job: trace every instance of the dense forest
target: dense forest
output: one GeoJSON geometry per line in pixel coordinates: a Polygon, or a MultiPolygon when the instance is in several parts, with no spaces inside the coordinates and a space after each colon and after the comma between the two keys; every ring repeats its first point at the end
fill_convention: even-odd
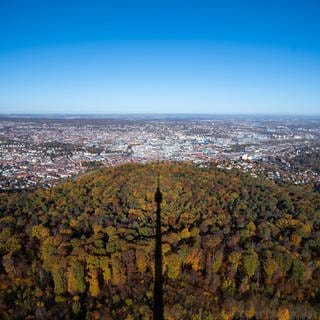
{"type": "Polygon", "coordinates": [[[162,222],[163,283],[165,319],[209,320],[214,319],[320,319],[320,195],[318,186],[277,185],[263,178],[255,178],[236,170],[221,170],[213,166],[201,167],[186,163],[163,163],[142,165],[133,164],[110,168],[101,168],[74,181],[68,181],[50,189],[38,189],[33,192],[0,194],[0,319],[152,319],[155,217],[154,193],[157,187],[157,172],[160,171],[160,187],[164,197],[161,206],[162,222]]]}

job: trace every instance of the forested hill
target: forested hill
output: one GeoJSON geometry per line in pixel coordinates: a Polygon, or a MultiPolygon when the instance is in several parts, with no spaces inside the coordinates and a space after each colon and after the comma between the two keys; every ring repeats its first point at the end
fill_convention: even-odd
{"type": "MultiPolygon", "coordinates": [[[[161,190],[163,194],[162,210],[163,236],[164,302],[166,319],[282,319],[320,319],[320,193],[311,186],[279,185],[235,171],[222,171],[213,167],[201,168],[185,163],[164,163],[159,165],[161,190]]],[[[28,193],[0,194],[0,319],[151,319],[152,309],[155,208],[154,195],[157,185],[157,166],[153,164],[143,165],[134,164],[104,169],[50,189],[28,193]]]]}

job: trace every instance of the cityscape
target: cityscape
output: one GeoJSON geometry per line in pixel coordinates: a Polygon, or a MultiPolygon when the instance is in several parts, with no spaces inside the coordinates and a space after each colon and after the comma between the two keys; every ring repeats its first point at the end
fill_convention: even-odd
{"type": "Polygon", "coordinates": [[[319,166],[320,146],[320,118],[303,117],[205,116],[144,116],[128,117],[124,116],[86,117],[85,116],[25,117],[4,116],[0,118],[0,190],[32,189],[38,186],[51,187],[64,179],[72,178],[103,166],[113,166],[131,162],[144,163],[159,161],[188,161],[203,166],[209,163],[214,163],[220,168],[229,169],[236,168],[248,172],[254,177],[262,175],[274,181],[287,181],[296,184],[302,184],[310,182],[319,182],[320,174],[319,166]]]}

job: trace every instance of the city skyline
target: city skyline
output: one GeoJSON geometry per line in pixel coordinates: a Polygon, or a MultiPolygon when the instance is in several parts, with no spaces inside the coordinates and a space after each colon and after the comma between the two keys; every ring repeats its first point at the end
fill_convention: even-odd
{"type": "Polygon", "coordinates": [[[1,5],[0,33],[2,40],[0,47],[0,114],[121,114],[126,113],[135,114],[174,113],[193,114],[268,114],[319,115],[320,59],[320,39],[315,36],[320,30],[320,23],[317,18],[320,7],[314,0],[304,3],[297,1],[270,1],[266,3],[251,1],[224,2],[166,1],[151,3],[145,1],[123,2],[121,6],[115,1],[96,1],[89,5],[84,1],[75,1],[48,3],[33,1],[24,4],[16,1],[1,5]]]}

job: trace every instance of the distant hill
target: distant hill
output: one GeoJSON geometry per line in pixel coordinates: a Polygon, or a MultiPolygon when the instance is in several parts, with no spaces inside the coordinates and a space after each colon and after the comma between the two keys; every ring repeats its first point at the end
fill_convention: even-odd
{"type": "Polygon", "coordinates": [[[165,319],[215,319],[320,319],[320,191],[312,186],[277,185],[262,178],[254,178],[237,170],[224,171],[211,166],[203,168],[187,163],[162,163],[142,165],[135,164],[103,169],[47,190],[39,189],[32,193],[0,194],[0,319],[152,319],[152,306],[155,209],[154,196],[157,185],[157,172],[160,171],[160,186],[163,194],[162,215],[165,319]]]}

